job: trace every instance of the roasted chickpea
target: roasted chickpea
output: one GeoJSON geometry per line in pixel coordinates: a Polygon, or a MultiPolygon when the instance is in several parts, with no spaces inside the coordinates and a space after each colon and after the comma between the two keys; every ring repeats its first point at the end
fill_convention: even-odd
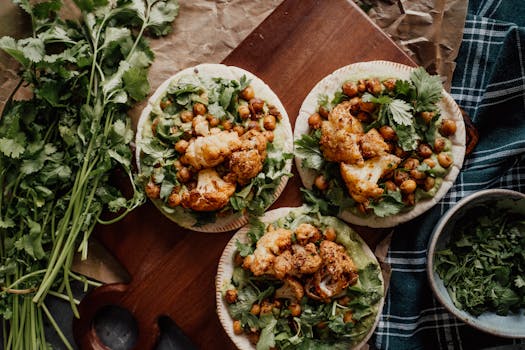
{"type": "Polygon", "coordinates": [[[354,322],[353,319],[353,314],[351,310],[349,310],[345,312],[343,316],[343,322],[345,323],[354,322]]]}
{"type": "Polygon", "coordinates": [[[326,240],[331,241],[335,241],[337,235],[334,228],[333,227],[329,227],[325,229],[324,233],[323,233],[326,240]]]}
{"type": "Polygon", "coordinates": [[[391,78],[384,81],[383,80],[383,84],[387,90],[392,91],[395,89],[396,81],[396,79],[395,78],[391,78]]]}
{"type": "Polygon", "coordinates": [[[416,189],[417,185],[415,181],[411,179],[407,179],[401,183],[400,188],[401,192],[405,194],[413,193],[416,189]]]}
{"type": "Polygon", "coordinates": [[[281,115],[280,111],[278,109],[275,105],[272,105],[268,104],[268,113],[276,117],[280,117],[281,115]]]}
{"type": "Polygon", "coordinates": [[[176,160],[173,163],[173,167],[174,165],[175,169],[180,170],[183,166],[181,162],[179,161],[181,160],[176,160]]]}
{"type": "Polygon", "coordinates": [[[328,188],[328,182],[324,176],[325,175],[319,175],[315,178],[314,183],[314,184],[319,190],[324,191],[328,188]]]}
{"type": "Polygon", "coordinates": [[[209,115],[208,119],[207,117],[210,126],[213,127],[217,127],[220,123],[221,122],[220,119],[212,115],[209,115]]]}
{"type": "Polygon", "coordinates": [[[249,100],[249,107],[253,114],[258,114],[256,113],[262,112],[264,105],[264,101],[258,98],[253,98],[249,100]]]}
{"type": "Polygon", "coordinates": [[[393,128],[387,125],[384,125],[380,127],[378,131],[383,138],[384,140],[391,141],[395,140],[396,136],[397,136],[393,128]]]}
{"type": "Polygon", "coordinates": [[[406,195],[405,195],[403,199],[403,201],[406,205],[410,206],[414,206],[415,204],[415,193],[410,193],[406,195]]]}
{"type": "Polygon", "coordinates": [[[372,118],[371,115],[363,111],[359,111],[356,117],[359,121],[364,122],[370,122],[372,118]]]}
{"type": "Polygon", "coordinates": [[[439,129],[439,133],[444,136],[450,136],[454,134],[455,134],[457,127],[455,121],[450,119],[443,119],[441,125],[439,129]]]}
{"type": "Polygon", "coordinates": [[[264,129],[269,130],[274,130],[276,127],[276,117],[270,114],[268,115],[266,115],[263,119],[263,125],[264,129]]]}
{"type": "Polygon", "coordinates": [[[436,164],[436,162],[431,158],[427,158],[422,161],[430,167],[430,168],[434,168],[436,164]]]}
{"type": "Polygon", "coordinates": [[[146,186],[145,189],[146,194],[149,198],[154,199],[156,199],[160,197],[160,186],[151,181],[149,181],[146,186]]]}
{"type": "Polygon", "coordinates": [[[396,185],[400,186],[404,181],[409,179],[409,177],[408,173],[400,170],[395,170],[394,173],[394,181],[396,185]]]}
{"type": "Polygon", "coordinates": [[[442,152],[438,154],[437,159],[439,163],[442,167],[447,168],[451,166],[453,162],[452,158],[449,154],[445,152],[442,152]]]}
{"type": "Polygon", "coordinates": [[[222,126],[224,130],[228,131],[232,129],[233,125],[232,121],[228,120],[224,120],[221,122],[221,126],[222,126]]]}
{"type": "Polygon", "coordinates": [[[360,81],[359,79],[357,83],[358,91],[362,93],[366,91],[366,85],[365,81],[361,79],[360,81]]]}
{"type": "Polygon", "coordinates": [[[375,110],[376,106],[373,102],[365,102],[361,101],[359,105],[360,110],[368,113],[372,113],[375,110]]]}
{"type": "Polygon", "coordinates": [[[237,132],[238,136],[242,136],[245,132],[245,130],[243,126],[239,125],[235,125],[233,128],[233,131],[237,132]]]}
{"type": "Polygon", "coordinates": [[[263,134],[268,142],[273,142],[274,140],[274,135],[273,131],[267,131],[269,130],[265,131],[264,130],[263,134]]]}
{"type": "Polygon", "coordinates": [[[404,168],[408,170],[412,170],[417,168],[420,164],[419,160],[415,158],[409,158],[404,162],[403,167],[404,168]]]}
{"type": "Polygon", "coordinates": [[[345,295],[346,296],[342,297],[338,300],[338,304],[343,306],[347,306],[350,302],[351,301],[350,297],[345,295]]]}
{"type": "Polygon", "coordinates": [[[397,189],[397,185],[392,181],[389,180],[385,182],[385,188],[389,191],[396,191],[397,189]]]}
{"type": "Polygon", "coordinates": [[[168,106],[172,105],[172,101],[169,99],[165,99],[160,102],[160,108],[163,110],[167,108],[168,106]]]}
{"type": "Polygon", "coordinates": [[[175,150],[180,153],[185,153],[187,148],[189,144],[189,142],[185,140],[181,139],[175,145],[175,150]]]}
{"type": "Polygon", "coordinates": [[[160,120],[160,118],[155,118],[152,123],[151,126],[151,130],[153,135],[156,135],[157,133],[157,127],[160,120]]]}
{"type": "Polygon", "coordinates": [[[321,127],[322,123],[322,119],[320,114],[316,112],[309,116],[308,121],[309,127],[312,129],[318,129],[321,127]]]}
{"type": "Polygon", "coordinates": [[[420,115],[421,117],[424,121],[427,124],[431,123],[432,119],[434,118],[435,114],[434,112],[430,112],[426,111],[427,112],[421,112],[420,115]]]}
{"type": "Polygon", "coordinates": [[[173,207],[172,208],[177,206],[180,205],[181,201],[181,197],[178,193],[174,192],[172,192],[168,197],[167,203],[169,207],[173,207]]]}
{"type": "Polygon", "coordinates": [[[373,78],[375,79],[370,79],[366,81],[366,87],[368,91],[369,92],[374,95],[376,95],[380,94],[382,90],[382,86],[380,82],[377,78],[373,78]]]}
{"type": "Polygon", "coordinates": [[[322,118],[327,119],[329,115],[330,112],[329,111],[326,107],[322,106],[321,105],[318,109],[318,112],[322,118]]]}
{"type": "Polygon", "coordinates": [[[274,308],[279,308],[277,309],[281,308],[282,305],[280,300],[276,299],[275,299],[273,303],[274,308]]]}
{"type": "Polygon", "coordinates": [[[342,87],[343,93],[349,97],[353,97],[357,95],[358,91],[358,88],[356,83],[351,81],[346,81],[348,82],[343,83],[342,87]]]}
{"type": "Polygon", "coordinates": [[[411,178],[417,181],[418,180],[422,180],[426,178],[426,173],[418,170],[416,169],[412,169],[414,170],[410,170],[410,174],[411,178]]]}
{"type": "Polygon", "coordinates": [[[254,98],[255,96],[254,90],[252,86],[248,86],[242,90],[239,94],[241,98],[247,101],[248,101],[254,98]]]}
{"type": "Polygon", "coordinates": [[[273,309],[274,304],[268,301],[269,300],[264,300],[261,305],[260,308],[260,314],[262,315],[271,313],[273,309]]]}
{"type": "Polygon", "coordinates": [[[180,118],[182,122],[187,123],[185,122],[190,122],[193,120],[194,116],[193,112],[188,110],[185,110],[180,113],[180,118]]]}
{"type": "Polygon", "coordinates": [[[296,317],[298,317],[301,313],[301,308],[300,304],[295,303],[291,303],[288,307],[289,310],[291,314],[291,316],[296,317]]]}
{"type": "Polygon", "coordinates": [[[354,97],[349,100],[350,108],[350,110],[352,114],[357,114],[358,111],[359,113],[360,108],[361,98],[359,97],[354,97]]]}
{"type": "Polygon", "coordinates": [[[261,310],[260,306],[258,306],[260,305],[256,303],[254,304],[253,304],[250,310],[250,313],[254,315],[259,315],[261,310]]]}
{"type": "Polygon", "coordinates": [[[429,176],[425,179],[423,186],[423,189],[424,187],[425,191],[429,191],[434,187],[435,183],[435,179],[433,177],[429,176]]]}
{"type": "Polygon", "coordinates": [[[177,173],[177,178],[180,182],[184,183],[188,182],[191,178],[192,177],[191,173],[187,167],[182,167],[177,173]]]}
{"type": "Polygon", "coordinates": [[[259,122],[255,120],[250,120],[247,126],[248,130],[254,129],[255,130],[260,131],[261,129],[259,122]]]}
{"type": "Polygon", "coordinates": [[[237,111],[241,119],[248,119],[250,116],[251,115],[249,107],[246,105],[239,105],[237,111]]]}
{"type": "Polygon", "coordinates": [[[446,140],[443,138],[436,138],[434,142],[434,152],[439,153],[443,151],[446,145],[446,140]]]}
{"type": "Polygon", "coordinates": [[[238,293],[236,289],[229,289],[231,290],[227,290],[225,296],[225,300],[230,304],[234,303],[237,301],[238,293]]]}
{"type": "Polygon", "coordinates": [[[234,320],[233,324],[233,328],[234,334],[239,335],[243,333],[243,329],[240,321],[238,320],[234,320]]]}
{"type": "Polygon", "coordinates": [[[207,111],[207,109],[205,105],[201,103],[195,103],[193,106],[193,113],[196,115],[205,115],[207,111]]]}
{"type": "Polygon", "coordinates": [[[420,157],[425,158],[426,158],[430,157],[433,153],[432,149],[431,148],[428,144],[423,143],[418,145],[417,153],[420,157]]]}
{"type": "Polygon", "coordinates": [[[396,145],[394,150],[394,154],[399,157],[402,158],[404,158],[409,154],[400,147],[396,145]]]}

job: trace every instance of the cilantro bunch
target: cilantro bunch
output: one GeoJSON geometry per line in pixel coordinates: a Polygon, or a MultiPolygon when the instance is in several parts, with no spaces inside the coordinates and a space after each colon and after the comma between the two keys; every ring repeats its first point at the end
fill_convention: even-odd
{"type": "Polygon", "coordinates": [[[136,186],[132,175],[130,142],[133,138],[130,119],[125,113],[134,102],[144,99],[148,92],[147,70],[154,57],[143,36],[147,32],[156,35],[166,34],[177,13],[178,5],[174,0],[138,0],[110,2],[106,0],[75,0],[81,12],[81,21],[64,21],[58,15],[62,1],[53,0],[32,5],[28,0],[16,0],[17,4],[31,17],[33,36],[18,40],[8,37],[0,38],[0,48],[15,58],[21,65],[19,89],[30,90],[32,97],[26,100],[16,100],[11,96],[0,119],[0,305],[3,322],[3,349],[28,349],[47,348],[43,326],[44,316],[53,325],[67,348],[71,347],[46,307],[46,296],[50,294],[68,300],[77,318],[78,313],[70,284],[72,280],[86,280],[69,270],[76,250],[87,258],[89,236],[97,223],[111,223],[118,220],[143,202],[143,195],[136,186]],[[113,177],[122,177],[129,182],[132,194],[126,197],[114,184],[113,177]]]}

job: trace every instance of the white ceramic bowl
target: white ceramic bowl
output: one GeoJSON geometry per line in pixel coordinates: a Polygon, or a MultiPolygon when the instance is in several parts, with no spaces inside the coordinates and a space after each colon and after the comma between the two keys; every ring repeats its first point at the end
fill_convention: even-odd
{"type": "MultiPolygon", "coordinates": [[[[457,221],[467,213],[472,208],[480,204],[501,202],[502,200],[515,199],[521,199],[525,198],[525,194],[514,191],[502,189],[490,189],[477,192],[464,198],[446,212],[434,229],[428,246],[427,273],[430,284],[435,296],[446,309],[455,316],[467,324],[482,331],[498,336],[513,338],[525,338],[525,309],[521,309],[518,314],[510,314],[507,316],[500,316],[491,312],[486,312],[477,317],[457,308],[452,301],[442,280],[434,269],[435,252],[444,249],[450,238],[453,229],[457,221]]],[[[514,209],[525,214],[525,208],[519,208],[515,205],[515,201],[505,201],[502,206],[514,209]]]]}

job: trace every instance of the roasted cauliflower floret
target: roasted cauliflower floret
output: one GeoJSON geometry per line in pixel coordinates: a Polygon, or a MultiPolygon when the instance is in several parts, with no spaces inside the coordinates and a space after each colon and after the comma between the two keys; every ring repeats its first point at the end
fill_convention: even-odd
{"type": "Polygon", "coordinates": [[[209,135],[209,123],[203,115],[197,115],[192,121],[192,126],[194,130],[196,135],[205,136],[209,135]]]}
{"type": "Polygon", "coordinates": [[[377,183],[379,179],[397,167],[401,161],[400,157],[390,154],[384,154],[384,155],[366,160],[362,165],[354,165],[342,163],[340,165],[340,171],[348,189],[349,193],[353,199],[360,203],[364,203],[373,198],[376,198],[382,195],[383,189],[379,187],[377,183]]]}
{"type": "Polygon", "coordinates": [[[294,268],[292,260],[292,254],[290,250],[285,250],[283,253],[277,256],[274,261],[274,269],[275,277],[279,279],[283,279],[287,275],[293,274],[293,270],[294,268]]]}
{"type": "Polygon", "coordinates": [[[300,282],[296,279],[292,277],[286,277],[284,280],[284,285],[279,288],[275,291],[275,298],[289,299],[293,301],[297,301],[301,300],[304,295],[304,289],[300,282]]]}
{"type": "Polygon", "coordinates": [[[328,122],[336,129],[344,129],[349,132],[353,134],[360,135],[364,133],[362,125],[360,121],[351,114],[350,110],[351,102],[347,101],[337,104],[329,114],[328,118],[328,122]]]}
{"type": "Polygon", "coordinates": [[[255,177],[260,173],[263,168],[263,164],[264,160],[256,149],[252,149],[250,150],[243,150],[237,151],[232,153],[230,158],[229,165],[230,172],[229,176],[234,179],[241,185],[245,185],[249,183],[251,179],[255,177]]]}
{"type": "Polygon", "coordinates": [[[321,239],[321,233],[318,228],[308,223],[302,223],[296,228],[295,233],[298,243],[304,246],[308,243],[312,242],[314,243],[321,239]]]}
{"type": "Polygon", "coordinates": [[[203,168],[211,168],[221,163],[235,151],[240,148],[241,142],[236,132],[223,131],[205,136],[200,136],[190,141],[185,153],[181,160],[191,165],[196,169],[199,170],[203,168]]]}
{"type": "Polygon", "coordinates": [[[372,158],[387,153],[388,149],[388,145],[378,131],[374,128],[371,128],[366,134],[362,136],[360,142],[362,156],[366,159],[372,158]]]}
{"type": "Polygon", "coordinates": [[[264,160],[266,158],[266,154],[267,140],[263,133],[254,129],[251,129],[240,137],[242,144],[240,148],[243,150],[253,150],[251,149],[257,150],[260,155],[264,160]]]}
{"type": "Polygon", "coordinates": [[[317,250],[317,248],[314,243],[309,243],[305,246],[294,244],[292,247],[293,254],[292,255],[293,274],[296,275],[311,274],[317,271],[321,266],[323,262],[322,259],[317,250]]]}
{"type": "Polygon", "coordinates": [[[277,255],[289,248],[292,242],[292,231],[280,228],[275,230],[266,232],[258,241],[254,253],[246,256],[243,263],[243,268],[250,269],[255,276],[259,276],[265,274],[275,274],[274,267],[274,262],[277,255]]]}
{"type": "Polygon", "coordinates": [[[182,198],[182,205],[187,208],[190,208],[196,211],[211,211],[218,210],[224,207],[228,204],[230,198],[235,191],[236,185],[223,180],[214,169],[203,169],[198,174],[197,186],[192,190],[184,192],[182,198]]]}

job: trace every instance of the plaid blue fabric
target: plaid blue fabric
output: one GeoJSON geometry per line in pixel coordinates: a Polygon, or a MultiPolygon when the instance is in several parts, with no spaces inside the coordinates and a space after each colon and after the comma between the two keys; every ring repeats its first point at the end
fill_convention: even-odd
{"type": "Polygon", "coordinates": [[[453,79],[451,93],[460,106],[470,115],[480,134],[479,144],[471,155],[466,158],[463,168],[454,185],[446,196],[429,212],[415,220],[396,228],[386,261],[392,266],[392,277],[381,320],[375,333],[374,344],[379,349],[481,349],[504,344],[525,344],[525,340],[515,340],[495,337],[475,330],[456,319],[443,308],[433,296],[427,281],[426,270],[427,246],[433,227],[448,208],[465,196],[484,188],[506,188],[525,192],[525,163],[523,157],[525,145],[525,4],[522,0],[470,0],[462,42],[453,79]]]}

